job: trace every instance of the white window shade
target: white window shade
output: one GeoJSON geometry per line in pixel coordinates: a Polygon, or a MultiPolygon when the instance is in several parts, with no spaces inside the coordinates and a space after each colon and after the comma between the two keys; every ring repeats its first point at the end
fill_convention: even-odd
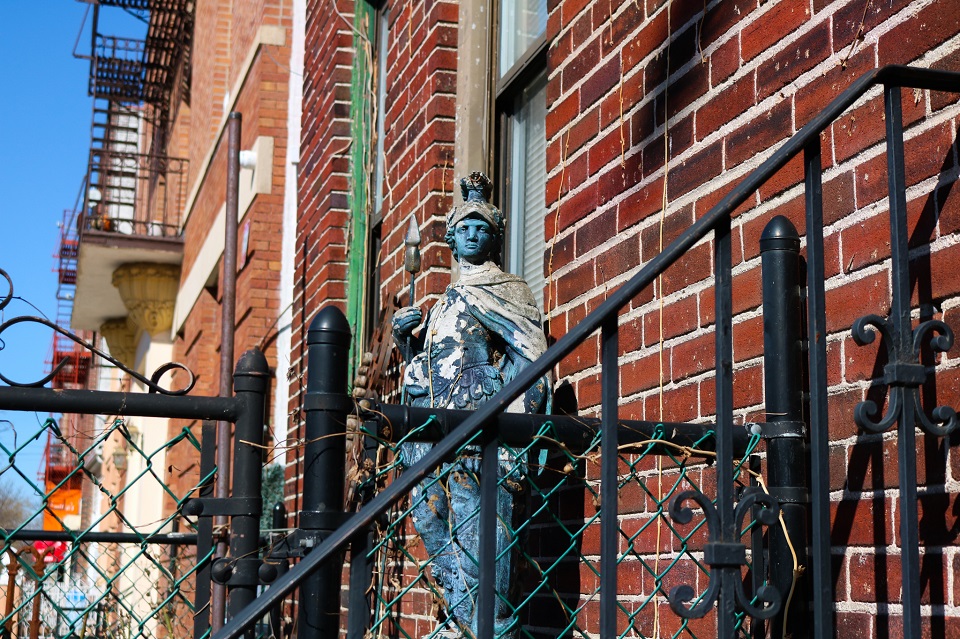
{"type": "Polygon", "coordinates": [[[545,98],[546,80],[545,74],[541,74],[522,92],[517,109],[509,118],[509,174],[507,250],[507,269],[524,278],[529,284],[541,308],[543,304],[544,272],[543,257],[545,245],[545,219],[546,149],[545,130],[546,102],[545,98]]]}

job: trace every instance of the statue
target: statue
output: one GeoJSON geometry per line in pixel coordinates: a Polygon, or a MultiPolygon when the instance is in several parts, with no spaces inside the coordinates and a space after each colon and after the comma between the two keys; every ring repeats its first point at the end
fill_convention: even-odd
{"type": "MultiPolygon", "coordinates": [[[[453,208],[447,218],[446,240],[460,266],[460,279],[449,286],[428,315],[423,329],[416,337],[411,333],[423,320],[422,312],[414,306],[399,309],[393,319],[394,338],[407,362],[403,382],[404,400],[412,406],[475,410],[547,349],[540,311],[531,290],[521,277],[503,272],[499,266],[504,224],[502,213],[489,202],[492,184],[485,175],[476,171],[460,181],[464,203],[453,208]]],[[[439,637],[477,636],[475,589],[478,584],[480,450],[473,446],[451,464],[445,464],[438,474],[429,475],[413,493],[412,522],[431,556],[432,575],[444,591],[449,621],[439,637]]],[[[516,491],[523,477],[524,462],[501,448],[499,468],[498,515],[509,526],[513,517],[516,491]]],[[[496,563],[496,636],[508,639],[517,635],[516,621],[502,598],[508,596],[512,565],[509,552],[496,563]]],[[[545,375],[509,406],[508,412],[549,412],[551,400],[550,380],[545,375]]],[[[431,444],[411,443],[401,446],[402,462],[409,467],[429,451],[431,444]]],[[[513,528],[498,522],[497,548],[507,548],[513,528]]]]}

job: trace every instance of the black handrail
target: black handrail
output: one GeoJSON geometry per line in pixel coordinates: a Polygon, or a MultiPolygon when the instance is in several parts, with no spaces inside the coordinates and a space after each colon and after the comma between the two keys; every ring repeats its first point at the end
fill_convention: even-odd
{"type": "MultiPolygon", "coordinates": [[[[960,91],[960,73],[891,65],[864,74],[799,131],[788,140],[719,202],[668,246],[553,345],[537,360],[518,373],[517,377],[439,442],[416,464],[375,497],[345,524],[336,530],[286,574],[275,581],[257,600],[228,622],[213,639],[235,639],[265,615],[307,576],[341,552],[351,539],[364,530],[419,483],[429,473],[473,438],[514,400],[604,324],[616,319],[618,312],[698,242],[721,224],[727,224],[732,213],[755,191],[781,168],[813,143],[819,144],[818,137],[832,122],[873,86],[882,85],[946,91],[960,91]]],[[[821,575],[820,586],[825,584],[829,595],[830,585],[821,575]]],[[[807,227],[808,235],[823,230],[807,227]]],[[[815,574],[814,590],[819,589],[815,574]]],[[[825,607],[820,613],[830,614],[825,607]]]]}

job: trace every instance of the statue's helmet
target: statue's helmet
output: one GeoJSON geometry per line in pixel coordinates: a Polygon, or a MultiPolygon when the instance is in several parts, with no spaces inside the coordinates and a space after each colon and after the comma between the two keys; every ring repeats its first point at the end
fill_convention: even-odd
{"type": "Polygon", "coordinates": [[[500,264],[500,241],[503,237],[505,220],[501,211],[489,202],[493,186],[491,181],[483,172],[475,171],[460,179],[461,193],[464,201],[461,205],[453,207],[447,217],[445,238],[448,244],[455,253],[454,229],[459,222],[471,216],[479,217],[488,223],[492,233],[496,234],[498,240],[495,244],[494,254],[489,257],[496,263],[500,264]]]}

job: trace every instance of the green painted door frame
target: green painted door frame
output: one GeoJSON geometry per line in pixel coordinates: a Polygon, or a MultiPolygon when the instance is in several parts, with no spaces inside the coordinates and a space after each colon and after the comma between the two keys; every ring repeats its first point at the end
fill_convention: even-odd
{"type": "Polygon", "coordinates": [[[366,301],[368,296],[367,281],[368,261],[372,258],[368,254],[368,226],[372,172],[371,157],[373,116],[372,101],[375,97],[372,89],[374,44],[376,33],[376,10],[368,0],[356,0],[354,14],[354,61],[351,82],[351,98],[350,197],[350,223],[348,243],[347,304],[347,318],[353,331],[349,361],[349,373],[351,380],[362,352],[366,330],[364,326],[366,301]]]}

